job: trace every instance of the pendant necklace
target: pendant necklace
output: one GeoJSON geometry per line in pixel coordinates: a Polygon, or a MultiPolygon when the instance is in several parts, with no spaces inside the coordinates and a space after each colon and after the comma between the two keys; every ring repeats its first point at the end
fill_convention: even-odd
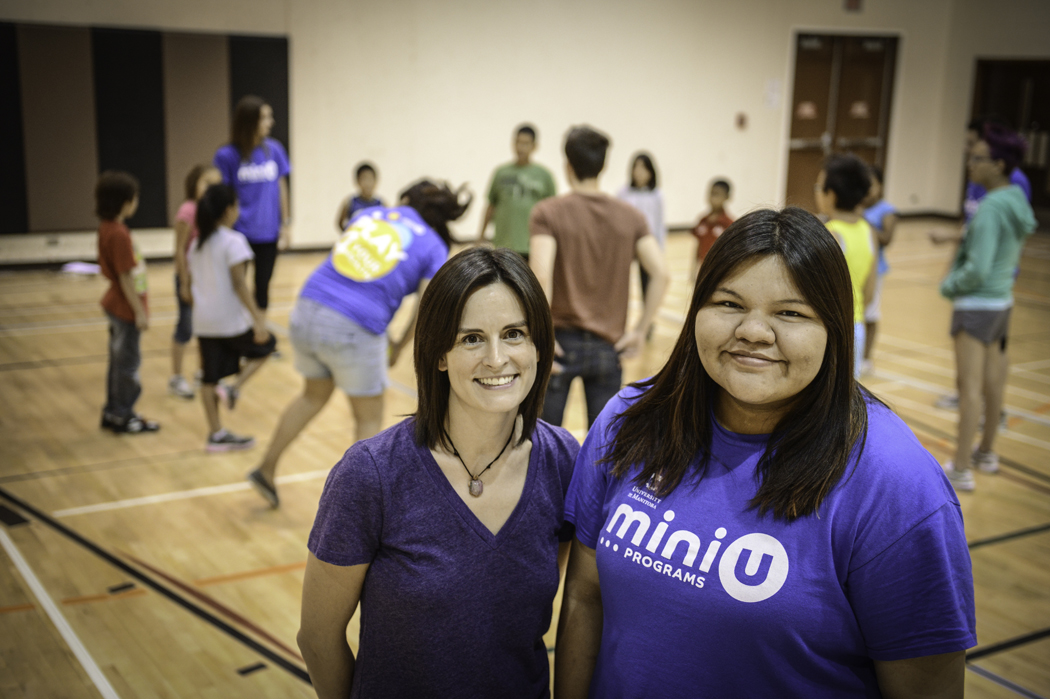
{"type": "Polygon", "coordinates": [[[509,437],[503,448],[495,458],[483,469],[475,476],[470,472],[451,439],[447,431],[443,429],[444,435],[448,441],[452,448],[452,453],[458,458],[470,477],[468,490],[471,496],[475,497],[479,497],[483,494],[484,485],[480,478],[482,474],[486,471],[502,456],[514,435],[515,429],[512,427],[509,437]]]}

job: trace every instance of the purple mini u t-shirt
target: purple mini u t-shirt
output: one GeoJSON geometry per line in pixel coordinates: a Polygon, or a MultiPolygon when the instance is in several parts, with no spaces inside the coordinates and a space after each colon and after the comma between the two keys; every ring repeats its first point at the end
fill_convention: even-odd
{"type": "Polygon", "coordinates": [[[281,143],[268,137],[250,153],[248,160],[242,160],[241,155],[234,145],[228,144],[219,148],[214,157],[213,164],[220,172],[224,182],[236,191],[241,214],[233,228],[244,235],[250,243],[272,243],[278,239],[281,224],[280,191],[279,179],[291,173],[288,157],[281,143]]]}
{"type": "Polygon", "coordinates": [[[408,419],[372,438],[353,445],[328,476],[308,545],[319,560],[341,566],[370,563],[361,594],[361,634],[351,698],[433,697],[538,699],[549,696],[548,654],[542,637],[550,626],[553,600],[558,587],[557,544],[572,537],[564,521],[564,500],[579,445],[565,429],[537,421],[526,480],[520,500],[506,523],[495,536],[469,511],[425,446],[415,444],[413,419],[408,419]]]}

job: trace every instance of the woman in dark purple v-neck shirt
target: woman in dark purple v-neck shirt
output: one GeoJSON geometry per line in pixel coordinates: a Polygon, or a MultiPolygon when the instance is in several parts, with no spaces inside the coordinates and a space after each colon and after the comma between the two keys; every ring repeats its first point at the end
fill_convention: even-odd
{"type": "Polygon", "coordinates": [[[521,258],[510,251],[475,248],[455,256],[437,272],[421,301],[414,353],[420,406],[414,416],[370,439],[355,444],[329,474],[309,542],[310,555],[304,581],[302,623],[298,640],[319,697],[516,697],[538,699],[549,696],[548,654],[542,637],[548,629],[559,580],[558,548],[573,535],[564,519],[564,500],[579,444],[566,430],[537,420],[553,359],[554,343],[549,308],[538,282],[521,258]],[[359,602],[361,606],[361,635],[356,658],[346,641],[346,628],[359,602]]]}

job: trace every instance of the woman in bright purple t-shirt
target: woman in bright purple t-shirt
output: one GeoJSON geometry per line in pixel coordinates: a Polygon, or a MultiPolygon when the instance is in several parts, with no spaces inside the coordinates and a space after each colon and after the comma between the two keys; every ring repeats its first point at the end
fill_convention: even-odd
{"type": "Polygon", "coordinates": [[[298,641],[319,699],[422,697],[541,699],[549,696],[548,652],[543,637],[550,624],[559,578],[558,559],[571,535],[564,524],[564,500],[578,446],[570,433],[538,419],[555,352],[550,308],[539,282],[518,254],[504,249],[475,248],[456,255],[440,268],[422,295],[415,338],[418,409],[414,416],[350,448],[328,477],[310,537],[298,641]],[[361,602],[361,635],[357,657],[346,642],[347,624],[361,602]]]}
{"type": "Polygon", "coordinates": [[[213,161],[225,183],[234,188],[242,212],[234,228],[246,237],[254,253],[254,291],[256,303],[265,314],[268,305],[268,291],[279,247],[286,248],[290,242],[289,194],[287,177],[291,170],[287,154],[279,141],[268,137],[275,122],[272,108],[256,95],[246,95],[236,105],[231,131],[231,143],[218,148],[213,161]]]}

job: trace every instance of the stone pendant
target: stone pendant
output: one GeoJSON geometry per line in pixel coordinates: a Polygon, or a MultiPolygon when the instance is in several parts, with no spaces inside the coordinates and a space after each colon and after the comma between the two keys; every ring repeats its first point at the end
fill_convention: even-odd
{"type": "Polygon", "coordinates": [[[471,496],[475,497],[479,497],[482,495],[484,486],[483,482],[479,479],[471,479],[469,483],[469,492],[471,496]]]}

